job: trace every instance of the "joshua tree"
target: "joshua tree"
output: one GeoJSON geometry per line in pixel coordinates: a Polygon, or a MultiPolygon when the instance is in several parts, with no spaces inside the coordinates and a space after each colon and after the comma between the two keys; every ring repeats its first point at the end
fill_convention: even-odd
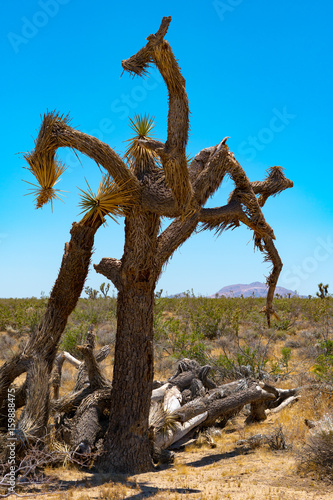
{"type": "Polygon", "coordinates": [[[324,285],[322,284],[324,283],[319,283],[318,286],[318,292],[316,292],[316,296],[321,299],[325,299],[328,295],[328,290],[329,286],[328,284],[324,285]]]}
{"type": "MultiPolygon", "coordinates": [[[[149,137],[154,122],[148,117],[136,117],[130,122],[135,135],[130,140],[124,159],[120,158],[108,145],[71,127],[67,119],[50,112],[44,118],[34,152],[26,157],[34,174],[39,167],[42,171],[54,170],[54,156],[58,147],[70,147],[94,159],[114,180],[113,190],[126,191],[126,196],[117,199],[121,207],[125,206],[125,239],[124,252],[121,259],[105,258],[94,268],[113,283],[118,291],[117,310],[117,330],[109,425],[99,463],[105,470],[136,471],[149,470],[152,466],[148,433],[148,419],[153,377],[153,311],[155,286],[163,267],[176,249],[189,238],[194,231],[210,229],[220,234],[226,229],[238,227],[242,222],[253,231],[255,245],[274,266],[267,280],[268,286],[266,313],[268,324],[273,310],[272,304],[275,287],[283,264],[273,242],[275,238],[272,228],[266,222],[261,209],[268,198],[293,185],[283,174],[281,167],[271,167],[264,181],[250,182],[242,168],[228,148],[225,137],[219,144],[201,150],[189,164],[186,155],[189,124],[189,108],[184,79],[168,42],[164,38],[172,18],[165,16],[156,34],[148,36],[148,42],[137,54],[122,62],[123,70],[138,76],[146,75],[149,65],[154,64],[160,72],[168,89],[169,103],[167,141],[163,143],[149,137]],[[235,186],[225,207],[204,208],[207,199],[217,191],[226,174],[234,181],[235,186]],[[160,226],[162,216],[173,220],[162,233],[160,226]]],[[[94,234],[109,209],[101,210],[101,203],[89,193],[84,193],[83,208],[91,209],[84,219],[85,231],[89,231],[89,249],[85,266],[80,269],[81,280],[72,296],[78,299],[87,271],[94,234]]],[[[53,290],[49,303],[54,318],[53,304],[57,304],[57,312],[61,326],[54,335],[52,322],[47,333],[50,346],[44,357],[51,368],[57,344],[72,305],[64,310],[58,304],[67,300],[67,283],[58,279],[59,288],[53,290]]],[[[47,198],[45,189],[37,196],[37,207],[55,196],[52,188],[47,198]]],[[[0,372],[8,387],[8,366],[6,371],[0,372]]],[[[18,372],[24,369],[21,359],[18,372]]],[[[108,192],[107,180],[104,193],[108,192]]],[[[69,251],[74,249],[70,242],[69,251]]]]}

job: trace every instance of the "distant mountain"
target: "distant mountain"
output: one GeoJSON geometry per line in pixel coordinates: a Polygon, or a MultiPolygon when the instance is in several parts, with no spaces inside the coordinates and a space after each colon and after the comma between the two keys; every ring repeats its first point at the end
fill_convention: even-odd
{"type": "MultiPolygon", "coordinates": [[[[243,297],[249,297],[254,295],[256,297],[266,297],[268,288],[265,283],[258,282],[254,282],[249,284],[237,284],[226,286],[221,289],[216,294],[209,296],[212,298],[216,297],[216,295],[220,296],[231,297],[239,297],[243,294],[243,297]]],[[[296,295],[294,291],[287,289],[283,287],[277,286],[275,291],[275,295],[278,294],[282,296],[287,296],[289,293],[292,296],[296,295]]]]}

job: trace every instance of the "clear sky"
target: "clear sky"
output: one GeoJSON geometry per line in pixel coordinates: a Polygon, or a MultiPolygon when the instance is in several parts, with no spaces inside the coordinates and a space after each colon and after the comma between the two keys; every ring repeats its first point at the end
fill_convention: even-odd
{"type": "MultiPolygon", "coordinates": [[[[57,187],[66,191],[65,204],[55,201],[53,214],[49,205],[36,211],[32,196],[25,196],[29,187],[22,179],[34,182],[20,153],[32,150],[40,123],[40,117],[47,109],[70,115],[74,126],[105,141],[120,154],[124,152],[129,135],[128,118],[137,113],[149,113],[156,118],[155,136],[163,141],[166,136],[167,95],[165,86],[155,69],[149,79],[132,79],[127,73],[121,77],[121,60],[128,58],[144,45],[146,37],[157,30],[163,16],[173,16],[167,37],[179,62],[186,81],[191,113],[191,127],[188,153],[192,156],[205,147],[217,144],[224,136],[230,136],[228,144],[251,180],[262,180],[268,166],[279,165],[285,167],[285,174],[294,181],[294,187],[269,200],[263,211],[276,236],[276,244],[285,265],[278,284],[304,294],[315,294],[319,282],[329,283],[333,291],[332,124],[333,54],[332,31],[333,5],[332,1],[289,0],[159,1],[67,0],[4,0],[1,6],[2,119],[0,123],[2,148],[1,174],[0,297],[25,297],[49,294],[55,281],[72,222],[79,220],[78,187],[85,188],[85,177],[93,189],[97,189],[101,174],[94,163],[80,155],[81,165],[70,150],[62,150],[59,155],[68,167],[57,187]]],[[[195,294],[213,294],[226,285],[265,280],[269,270],[260,253],[253,251],[252,233],[243,227],[216,237],[211,231],[194,235],[174,254],[156,287],[170,294],[193,289],[195,294]]],[[[96,234],[93,263],[98,263],[102,257],[121,257],[123,248],[123,221],[118,225],[111,221],[96,234]]],[[[222,186],[208,206],[224,205],[232,186],[230,180],[222,186]]],[[[105,279],[91,268],[86,284],[97,289],[105,279]]]]}

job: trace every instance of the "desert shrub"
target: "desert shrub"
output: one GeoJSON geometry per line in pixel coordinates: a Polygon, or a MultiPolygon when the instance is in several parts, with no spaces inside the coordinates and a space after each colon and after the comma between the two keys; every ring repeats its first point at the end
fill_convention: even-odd
{"type": "Polygon", "coordinates": [[[333,481],[333,413],[328,413],[318,422],[314,429],[310,431],[311,433],[305,446],[301,451],[300,462],[300,466],[301,470],[309,472],[314,472],[323,478],[333,481]]]}
{"type": "Polygon", "coordinates": [[[287,318],[285,318],[278,323],[276,327],[278,330],[282,330],[284,331],[288,330],[291,326],[291,321],[287,318]]]}
{"type": "Polygon", "coordinates": [[[281,379],[288,375],[289,366],[289,362],[291,358],[292,352],[290,347],[285,346],[281,348],[281,356],[276,361],[271,363],[271,374],[281,379]]]}
{"type": "Polygon", "coordinates": [[[0,304],[0,330],[5,330],[8,326],[12,326],[12,316],[10,308],[7,304],[0,304]]]}
{"type": "Polygon", "coordinates": [[[245,376],[261,379],[265,378],[268,374],[266,367],[268,360],[268,343],[264,344],[261,337],[253,339],[248,338],[241,341],[238,336],[223,337],[217,342],[223,352],[217,358],[209,360],[221,380],[228,379],[233,379],[245,376]]]}
{"type": "Polygon", "coordinates": [[[315,361],[314,368],[313,370],[319,379],[325,382],[329,383],[333,383],[333,341],[328,339],[321,342],[317,347],[321,352],[317,357],[315,361]]]}
{"type": "Polygon", "coordinates": [[[11,327],[19,332],[26,330],[34,331],[45,311],[46,305],[46,299],[29,298],[31,299],[2,299],[0,303],[0,329],[4,331],[7,327],[11,327]]]}
{"type": "Polygon", "coordinates": [[[301,347],[301,344],[299,340],[295,339],[288,339],[285,343],[285,347],[290,348],[292,348],[297,349],[301,347]]]}
{"type": "Polygon", "coordinates": [[[79,359],[82,359],[82,355],[76,347],[84,342],[89,328],[89,323],[81,323],[78,325],[67,325],[63,334],[62,337],[59,348],[68,352],[79,359]]]}
{"type": "Polygon", "coordinates": [[[287,443],[286,438],[284,430],[281,424],[278,425],[278,426],[274,428],[272,433],[271,434],[267,436],[267,443],[271,450],[285,450],[291,447],[287,443]]]}
{"type": "Polygon", "coordinates": [[[162,314],[158,314],[154,320],[155,349],[156,348],[158,352],[166,352],[175,359],[180,359],[185,357],[197,360],[200,364],[207,364],[208,360],[208,354],[209,346],[205,340],[204,336],[201,332],[193,331],[190,327],[190,323],[188,319],[170,317],[164,318],[162,314]]]}
{"type": "Polygon", "coordinates": [[[106,322],[116,317],[116,299],[112,297],[100,297],[93,299],[89,298],[85,299],[79,299],[76,307],[70,317],[70,321],[74,323],[87,322],[94,325],[97,325],[101,323],[106,322]]]}
{"type": "Polygon", "coordinates": [[[0,344],[1,358],[5,360],[9,359],[13,354],[13,349],[16,343],[17,343],[16,340],[9,335],[4,333],[0,337],[0,344]]]}
{"type": "Polygon", "coordinates": [[[114,345],[115,345],[117,322],[115,318],[112,318],[112,319],[104,323],[99,327],[97,327],[96,332],[96,336],[97,342],[103,345],[109,344],[114,345]]]}

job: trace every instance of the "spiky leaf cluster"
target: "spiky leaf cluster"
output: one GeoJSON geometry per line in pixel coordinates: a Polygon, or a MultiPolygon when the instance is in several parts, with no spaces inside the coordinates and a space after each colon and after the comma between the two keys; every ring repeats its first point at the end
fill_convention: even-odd
{"type": "Polygon", "coordinates": [[[34,176],[39,184],[35,184],[27,181],[24,181],[33,186],[28,194],[32,194],[35,196],[36,208],[40,208],[49,201],[53,210],[53,200],[58,199],[61,192],[61,190],[53,188],[59,181],[60,177],[67,168],[60,162],[53,159],[52,157],[52,161],[46,161],[42,159],[42,156],[37,155],[25,155],[25,157],[30,167],[26,167],[34,176]]]}
{"type": "Polygon", "coordinates": [[[109,216],[115,221],[116,221],[115,217],[124,216],[127,208],[132,205],[132,195],[131,191],[126,189],[125,185],[120,187],[108,176],[103,176],[96,194],[94,194],[90,186],[86,180],[88,187],[87,192],[79,188],[81,192],[81,198],[79,205],[82,210],[80,214],[85,213],[83,221],[87,221],[90,218],[93,224],[98,218],[104,223],[105,216],[109,216]]]}
{"type": "Polygon", "coordinates": [[[152,139],[153,134],[150,134],[154,127],[154,118],[147,115],[142,116],[135,114],[134,119],[130,118],[130,127],[135,135],[126,141],[129,145],[125,153],[125,158],[137,168],[135,169],[144,169],[159,158],[156,152],[148,149],[138,140],[152,139]]]}

